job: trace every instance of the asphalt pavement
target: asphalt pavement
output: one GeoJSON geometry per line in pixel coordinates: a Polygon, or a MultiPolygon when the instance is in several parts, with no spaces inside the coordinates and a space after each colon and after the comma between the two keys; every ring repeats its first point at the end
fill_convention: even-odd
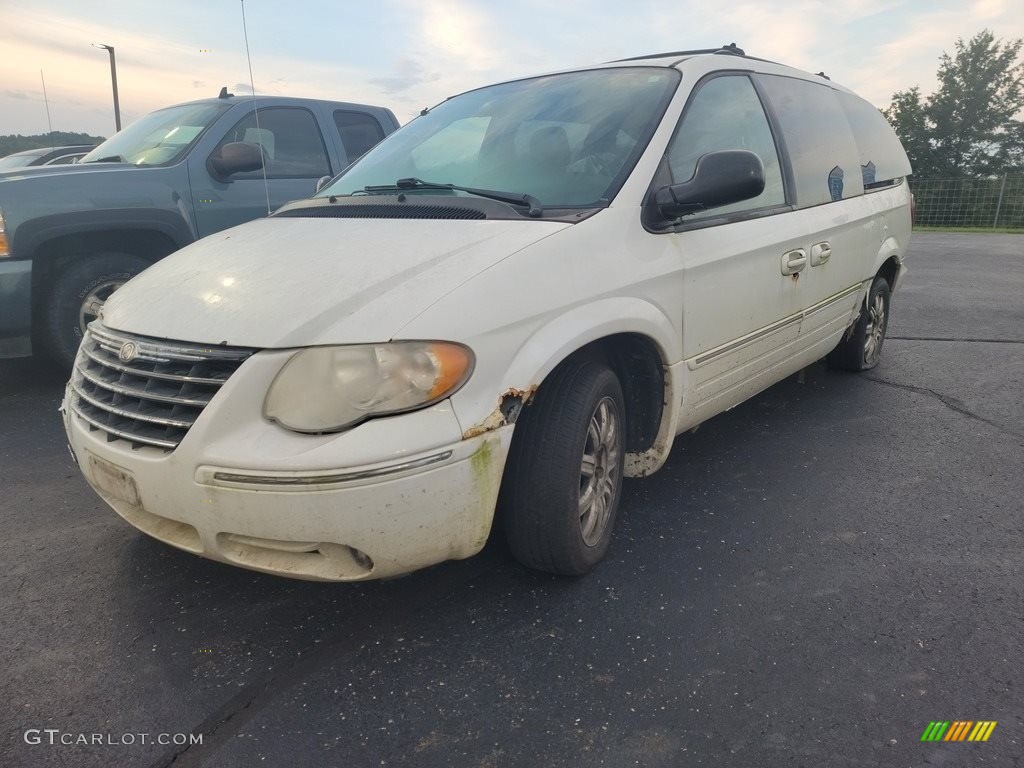
{"type": "Polygon", "coordinates": [[[33,360],[0,360],[0,601],[0,766],[353,766],[975,766],[1018,766],[1024,760],[1024,236],[917,234],[880,364],[865,376],[833,372],[818,364],[677,440],[668,464],[652,478],[628,482],[609,558],[588,577],[562,580],[517,566],[496,536],[476,559],[442,565],[399,579],[355,585],[303,583],[252,573],[180,553],[133,530],[90,491],[69,458],[57,410],[64,377],[33,360]],[[995,720],[998,724],[986,743],[921,743],[929,721],[995,720]],[[159,734],[201,736],[202,744],[156,744],[159,734]]]}

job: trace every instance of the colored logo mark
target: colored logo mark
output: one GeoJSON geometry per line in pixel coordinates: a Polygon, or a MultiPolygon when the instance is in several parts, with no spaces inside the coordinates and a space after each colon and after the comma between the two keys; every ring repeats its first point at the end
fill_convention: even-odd
{"type": "Polygon", "coordinates": [[[998,721],[931,721],[922,734],[920,740],[924,742],[953,741],[966,741],[979,742],[988,740],[998,721]]]}

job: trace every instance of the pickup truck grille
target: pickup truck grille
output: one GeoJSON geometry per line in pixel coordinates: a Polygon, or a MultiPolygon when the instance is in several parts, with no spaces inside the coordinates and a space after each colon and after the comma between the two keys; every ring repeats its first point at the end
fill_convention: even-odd
{"type": "Polygon", "coordinates": [[[90,431],[103,431],[109,441],[122,440],[130,443],[133,450],[147,445],[168,452],[175,448],[222,385],[253,351],[249,349],[171,342],[110,330],[95,322],[88,328],[79,350],[71,380],[71,411],[89,425],[90,431]]]}

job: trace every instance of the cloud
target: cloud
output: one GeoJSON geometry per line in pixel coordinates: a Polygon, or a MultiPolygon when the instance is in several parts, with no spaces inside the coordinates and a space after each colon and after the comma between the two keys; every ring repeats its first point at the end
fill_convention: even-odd
{"type": "Polygon", "coordinates": [[[923,94],[928,95],[937,85],[935,78],[939,57],[944,50],[952,50],[957,37],[974,33],[966,30],[963,12],[951,10],[926,13],[915,17],[906,29],[901,29],[886,42],[878,44],[856,65],[850,68],[845,84],[878,106],[887,106],[894,92],[921,84],[923,94]]]}
{"type": "Polygon", "coordinates": [[[413,57],[405,56],[398,59],[391,67],[391,74],[370,78],[369,82],[380,87],[384,93],[394,96],[403,94],[411,88],[424,84],[436,82],[441,78],[440,73],[428,70],[413,57]]]}
{"type": "Polygon", "coordinates": [[[485,70],[492,69],[502,62],[500,48],[492,38],[500,27],[489,14],[464,2],[453,0],[422,0],[414,6],[420,9],[420,38],[428,49],[434,49],[436,53],[457,58],[463,65],[471,70],[485,70]]]}
{"type": "MultiPolygon", "coordinates": [[[[961,4],[898,0],[792,0],[783,6],[763,0],[738,0],[734,6],[686,0],[558,0],[523,0],[503,4],[466,0],[385,0],[365,9],[334,4],[328,17],[299,3],[285,27],[271,16],[249,18],[257,92],[385,105],[405,119],[451,95],[502,80],[656,51],[716,46],[733,40],[751,54],[826,73],[883,107],[893,92],[919,82],[926,93],[933,89],[938,56],[961,35],[967,37],[987,25],[1003,38],[1024,37],[1024,21],[1012,0],[969,0],[961,4]],[[344,29],[353,44],[332,47],[326,38],[316,45],[303,45],[308,36],[325,27],[344,29]],[[359,36],[371,20],[381,39],[363,40],[359,36]]],[[[187,23],[154,25],[158,11],[120,0],[117,23],[100,23],[83,11],[42,12],[22,7],[4,16],[0,37],[4,58],[2,130],[34,131],[45,116],[38,97],[40,67],[45,68],[54,127],[110,133],[110,70],[105,52],[88,47],[91,41],[116,45],[122,111],[140,115],[165,105],[191,100],[205,88],[211,96],[226,82],[239,94],[252,93],[240,27],[213,4],[196,4],[187,23]],[[208,46],[210,30],[219,29],[215,54],[198,52],[208,46]]]]}

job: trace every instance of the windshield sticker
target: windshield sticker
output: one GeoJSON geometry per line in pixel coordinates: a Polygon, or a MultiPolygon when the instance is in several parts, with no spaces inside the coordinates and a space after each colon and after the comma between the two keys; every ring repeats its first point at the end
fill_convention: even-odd
{"type": "Polygon", "coordinates": [[[876,182],[876,165],[871,161],[869,161],[861,167],[863,182],[865,187],[876,182]]]}
{"type": "Polygon", "coordinates": [[[828,174],[828,185],[832,201],[842,200],[844,184],[843,180],[844,176],[844,171],[839,166],[835,166],[828,174]]]}

